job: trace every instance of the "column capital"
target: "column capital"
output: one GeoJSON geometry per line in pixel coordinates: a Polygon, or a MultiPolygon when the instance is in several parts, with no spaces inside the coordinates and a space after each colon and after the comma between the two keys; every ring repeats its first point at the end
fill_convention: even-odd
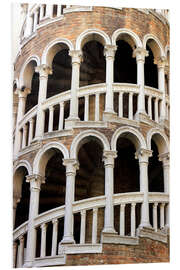
{"type": "Polygon", "coordinates": [[[136,151],[135,155],[135,159],[139,159],[139,163],[148,163],[149,156],[150,158],[152,155],[152,150],[150,150],[141,148],[137,151],[136,151]]]}
{"type": "Polygon", "coordinates": [[[72,175],[76,174],[76,170],[80,169],[79,168],[79,162],[75,159],[63,159],[63,165],[66,166],[66,175],[72,175]]]}
{"type": "Polygon", "coordinates": [[[169,152],[161,154],[159,156],[159,161],[162,161],[164,167],[165,166],[169,166],[169,162],[170,158],[169,156],[169,152]]]}
{"type": "Polygon", "coordinates": [[[18,238],[21,243],[25,242],[24,241],[24,235],[20,235],[19,238],[18,238]]]}
{"type": "Polygon", "coordinates": [[[26,178],[26,182],[29,182],[30,184],[30,188],[33,189],[40,190],[40,188],[41,184],[45,183],[45,177],[40,176],[42,175],[36,174],[32,174],[34,175],[27,175],[26,178]]]}
{"type": "Polygon", "coordinates": [[[117,46],[115,45],[106,45],[104,48],[104,54],[106,57],[107,58],[114,58],[116,50],[117,50],[117,46]]]}
{"type": "Polygon", "coordinates": [[[158,68],[164,68],[165,69],[166,64],[167,66],[167,60],[165,56],[162,56],[154,59],[154,64],[156,64],[158,68]]]}
{"type": "Polygon", "coordinates": [[[39,73],[40,77],[46,77],[51,74],[52,74],[52,69],[48,66],[44,64],[40,65],[35,68],[35,72],[39,73]]]}
{"type": "Polygon", "coordinates": [[[53,225],[54,224],[58,224],[58,220],[59,219],[55,218],[53,219],[52,220],[53,225]]]}
{"type": "Polygon", "coordinates": [[[154,202],[153,204],[153,208],[157,208],[158,204],[158,202],[154,202]]]}
{"type": "Polygon", "coordinates": [[[81,50],[71,50],[70,52],[69,50],[69,55],[70,55],[72,60],[72,64],[80,64],[82,62],[83,58],[83,54],[81,50]]]}
{"type": "Polygon", "coordinates": [[[149,54],[149,53],[146,49],[140,47],[136,48],[133,52],[133,57],[135,58],[136,56],[136,61],[138,62],[139,61],[143,61],[144,63],[145,59],[145,56],[146,58],[149,54]]]}
{"type": "Polygon", "coordinates": [[[42,223],[40,226],[41,229],[44,230],[47,228],[47,223],[42,223]]]}
{"type": "Polygon", "coordinates": [[[19,98],[26,98],[28,94],[32,93],[31,92],[31,89],[27,88],[24,86],[20,89],[16,89],[15,94],[17,94],[19,98]]]}
{"type": "Polygon", "coordinates": [[[113,166],[114,164],[114,160],[117,156],[117,151],[112,151],[110,150],[108,151],[109,150],[103,152],[103,161],[106,167],[107,166],[109,165],[113,166]]]}

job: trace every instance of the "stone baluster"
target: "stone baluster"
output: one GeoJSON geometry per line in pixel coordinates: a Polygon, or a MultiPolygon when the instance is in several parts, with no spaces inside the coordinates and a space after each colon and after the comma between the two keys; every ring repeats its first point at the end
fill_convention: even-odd
{"type": "Polygon", "coordinates": [[[92,230],[92,244],[96,244],[97,242],[97,224],[98,212],[98,208],[93,208],[93,215],[92,230]]]}
{"type": "Polygon", "coordinates": [[[63,130],[64,122],[64,102],[60,102],[59,107],[60,105],[59,114],[59,130],[63,130]]]}
{"type": "Polygon", "coordinates": [[[18,268],[22,268],[24,263],[24,237],[22,234],[19,238],[18,254],[17,255],[17,266],[18,268]]]}
{"type": "Polygon", "coordinates": [[[113,87],[114,67],[114,58],[117,47],[117,46],[110,45],[106,45],[104,51],[104,52],[106,59],[106,85],[107,85],[105,101],[105,115],[109,115],[110,116],[113,114],[115,114],[114,109],[114,103],[113,98],[114,100],[113,87]]]}
{"type": "Polygon", "coordinates": [[[41,227],[41,244],[40,257],[45,257],[46,255],[46,236],[47,224],[43,223],[40,227],[41,227]]]}
{"type": "Polygon", "coordinates": [[[159,100],[156,96],[155,101],[155,109],[154,107],[155,111],[155,120],[158,124],[159,120],[158,110],[159,112],[158,103],[159,100]]]}
{"type": "Polygon", "coordinates": [[[121,204],[120,207],[120,236],[124,236],[125,234],[125,207],[126,205],[125,204],[121,204]]]}
{"type": "Polygon", "coordinates": [[[60,244],[73,243],[75,243],[73,235],[72,226],[73,209],[74,195],[74,191],[75,181],[76,171],[79,167],[78,166],[78,162],[74,159],[64,159],[63,165],[66,166],[66,187],[65,206],[65,212],[64,231],[64,235],[62,240],[60,244]]]}
{"type": "Polygon", "coordinates": [[[139,159],[139,163],[140,179],[140,192],[142,192],[144,193],[142,206],[141,207],[141,222],[139,226],[140,228],[147,227],[151,227],[149,219],[149,211],[148,192],[148,160],[151,155],[152,157],[152,151],[150,150],[144,149],[140,149],[140,150],[136,152],[135,157],[139,159]]]}
{"type": "Polygon", "coordinates": [[[95,97],[95,121],[99,121],[99,94],[96,94],[95,97]]]}
{"type": "Polygon", "coordinates": [[[52,132],[53,130],[53,124],[54,112],[54,108],[55,107],[51,106],[49,108],[49,121],[48,128],[48,132],[52,132]]]}
{"type": "Polygon", "coordinates": [[[148,99],[148,114],[151,120],[152,118],[152,96],[149,96],[148,99]]]}
{"type": "Polygon", "coordinates": [[[81,223],[80,238],[80,244],[85,244],[85,240],[86,226],[86,210],[82,210],[81,213],[81,223]]]}
{"type": "Polygon", "coordinates": [[[131,91],[129,94],[129,112],[128,116],[130,120],[133,120],[133,94],[131,91]]]}
{"type": "Polygon", "coordinates": [[[33,174],[35,175],[30,175],[26,176],[27,180],[25,181],[30,182],[30,206],[29,210],[28,229],[27,236],[26,255],[25,263],[24,267],[32,267],[33,262],[35,257],[36,249],[36,229],[34,225],[34,220],[37,215],[38,215],[39,207],[39,202],[40,188],[42,183],[44,183],[44,177],[40,176],[41,175],[33,174]]]}
{"type": "Polygon", "coordinates": [[[119,92],[119,117],[123,117],[123,92],[119,92]]]}
{"type": "Polygon", "coordinates": [[[138,104],[138,109],[136,114],[137,116],[140,114],[145,114],[146,116],[145,105],[145,99],[144,82],[144,69],[145,57],[149,56],[148,55],[148,51],[143,48],[137,47],[133,52],[133,57],[136,57],[137,67],[137,83],[139,86],[138,104]]]}
{"type": "Polygon", "coordinates": [[[89,97],[87,94],[85,97],[85,104],[84,117],[84,121],[88,121],[89,119],[89,97]]]}
{"type": "Polygon", "coordinates": [[[80,64],[82,60],[82,52],[78,50],[72,50],[74,51],[70,51],[69,54],[72,58],[72,74],[71,87],[71,91],[70,110],[70,115],[68,119],[66,119],[66,125],[65,125],[68,129],[68,127],[72,127],[74,121],[75,121],[79,120],[78,113],[78,101],[77,92],[79,88],[80,69],[80,64]]]}
{"type": "Polygon", "coordinates": [[[25,148],[26,147],[27,135],[27,126],[26,123],[23,127],[23,133],[22,144],[22,148],[25,148]]]}
{"type": "Polygon", "coordinates": [[[134,237],[135,237],[136,223],[136,218],[135,211],[136,203],[131,203],[131,236],[134,237]]]}
{"type": "Polygon", "coordinates": [[[47,4],[46,7],[46,17],[52,18],[53,16],[53,5],[51,4],[47,4]]]}
{"type": "Polygon", "coordinates": [[[52,221],[53,225],[53,230],[52,241],[51,256],[56,256],[57,248],[57,243],[58,227],[58,221],[57,219],[53,219],[52,221]]]}
{"type": "Polygon", "coordinates": [[[34,17],[33,28],[33,32],[35,32],[37,28],[38,12],[38,11],[37,9],[34,13],[34,17]]]}
{"type": "Polygon", "coordinates": [[[30,145],[32,141],[33,137],[34,125],[34,120],[32,117],[29,121],[29,132],[28,141],[28,145],[30,145]]]}
{"type": "Polygon", "coordinates": [[[57,10],[57,16],[61,16],[62,15],[61,8],[62,10],[62,5],[58,5],[57,10]]]}
{"type": "Polygon", "coordinates": [[[44,5],[42,3],[40,6],[40,17],[39,15],[40,22],[42,20],[44,12],[44,5]]]}
{"type": "Polygon", "coordinates": [[[158,204],[156,201],[153,205],[153,227],[156,232],[157,232],[158,227],[157,222],[157,208],[158,204]]]}
{"type": "Polygon", "coordinates": [[[52,74],[52,70],[47,66],[43,64],[37,67],[36,67],[35,71],[39,73],[39,81],[40,79],[39,85],[38,104],[37,116],[36,125],[36,131],[35,136],[36,140],[38,140],[42,138],[44,131],[45,113],[42,108],[42,104],[46,99],[47,91],[48,75],[51,74],[52,74]]]}
{"type": "Polygon", "coordinates": [[[114,228],[114,207],[113,203],[114,183],[114,160],[117,156],[116,151],[104,151],[103,159],[105,166],[105,194],[106,198],[105,213],[104,226],[103,233],[116,233],[116,232],[114,228]]]}
{"type": "Polygon", "coordinates": [[[17,260],[17,246],[18,248],[17,242],[13,242],[13,268],[17,267],[16,266],[17,260]]]}
{"type": "Polygon", "coordinates": [[[26,38],[30,36],[32,34],[33,26],[33,19],[31,15],[29,14],[31,13],[28,13],[26,21],[26,26],[24,35],[26,38]]]}
{"type": "Polygon", "coordinates": [[[165,208],[165,203],[161,203],[160,206],[160,227],[161,229],[164,228],[165,224],[164,212],[165,208]]]}

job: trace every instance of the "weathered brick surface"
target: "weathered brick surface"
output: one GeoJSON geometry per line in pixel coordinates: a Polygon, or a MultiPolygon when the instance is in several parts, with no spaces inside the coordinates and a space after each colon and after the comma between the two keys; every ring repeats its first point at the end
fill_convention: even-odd
{"type": "Polygon", "coordinates": [[[103,254],[81,254],[67,255],[67,261],[66,265],[70,266],[73,265],[91,265],[114,264],[122,264],[145,263],[152,263],[165,262],[169,262],[169,245],[160,242],[145,238],[140,238],[139,245],[135,246],[126,245],[108,244],[103,244],[103,254]]]}

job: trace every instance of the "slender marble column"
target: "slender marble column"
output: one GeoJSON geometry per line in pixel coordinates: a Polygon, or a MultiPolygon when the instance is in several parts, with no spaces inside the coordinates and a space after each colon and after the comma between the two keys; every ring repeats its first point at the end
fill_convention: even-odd
{"type": "Polygon", "coordinates": [[[46,236],[47,224],[43,223],[41,226],[41,246],[40,257],[45,257],[46,255],[46,236]]]}
{"type": "Polygon", "coordinates": [[[71,92],[70,109],[70,115],[68,119],[66,119],[70,121],[75,120],[79,120],[78,113],[78,101],[77,92],[79,88],[80,70],[80,64],[82,60],[82,52],[78,50],[72,50],[74,51],[70,51],[69,54],[72,58],[72,73],[71,88],[71,92]]]}
{"type": "Polygon", "coordinates": [[[15,136],[14,151],[14,156],[17,157],[19,151],[21,146],[21,133],[19,129],[19,123],[23,117],[25,112],[26,99],[28,94],[30,93],[30,89],[26,88],[22,89],[24,90],[20,89],[16,90],[16,92],[19,96],[18,109],[17,117],[16,128],[15,136]]]}
{"type": "Polygon", "coordinates": [[[131,206],[131,236],[134,237],[135,237],[136,225],[136,218],[135,211],[136,203],[132,203],[131,206]]]}
{"type": "Polygon", "coordinates": [[[126,205],[125,204],[121,204],[120,207],[120,235],[123,236],[125,235],[125,207],[126,205]]]}
{"type": "Polygon", "coordinates": [[[85,97],[85,104],[84,117],[84,121],[88,121],[89,119],[89,97],[87,94],[85,97]]]}
{"type": "Polygon", "coordinates": [[[84,244],[85,243],[85,239],[86,227],[86,210],[82,210],[81,213],[81,223],[80,238],[80,244],[84,244]]]}
{"type": "Polygon", "coordinates": [[[165,69],[166,61],[165,57],[161,57],[154,62],[157,64],[158,70],[158,88],[163,94],[162,104],[161,109],[160,117],[160,121],[164,121],[166,118],[166,101],[165,84],[165,69]]]}
{"type": "Polygon", "coordinates": [[[13,198],[13,228],[15,225],[16,213],[17,205],[20,201],[20,198],[14,197],[13,198]]]}
{"type": "Polygon", "coordinates": [[[148,160],[151,155],[152,157],[152,151],[150,150],[144,149],[140,149],[140,150],[136,152],[135,158],[138,158],[139,160],[140,178],[140,191],[144,193],[143,204],[142,202],[141,211],[141,222],[139,227],[141,228],[144,227],[151,227],[149,217],[149,211],[148,192],[148,160]]]}
{"type": "Polygon", "coordinates": [[[76,174],[76,170],[79,168],[77,160],[73,159],[64,159],[63,165],[66,166],[66,188],[65,207],[65,211],[64,230],[64,235],[62,240],[60,244],[64,244],[75,243],[73,235],[72,225],[73,215],[73,210],[74,194],[75,178],[76,174]]]}
{"type": "Polygon", "coordinates": [[[48,75],[51,74],[52,74],[52,69],[51,69],[47,66],[43,64],[43,65],[38,66],[35,71],[39,73],[39,81],[40,79],[39,86],[38,103],[38,107],[36,125],[36,130],[35,137],[37,140],[42,138],[44,131],[44,112],[42,108],[42,104],[46,99],[47,91],[48,75]]]}
{"type": "Polygon", "coordinates": [[[33,32],[35,32],[37,27],[38,11],[37,9],[34,13],[34,17],[33,28],[33,32]]]}
{"type": "Polygon", "coordinates": [[[110,113],[115,114],[114,109],[114,104],[113,100],[114,96],[113,91],[114,70],[114,58],[117,47],[117,46],[110,45],[106,45],[104,51],[104,52],[106,59],[106,82],[107,88],[106,92],[105,105],[105,111],[106,113],[110,113]]]}
{"type": "Polygon", "coordinates": [[[159,120],[158,109],[158,99],[156,96],[155,101],[155,120],[158,124],[159,120]]]}
{"type": "Polygon", "coordinates": [[[129,115],[128,116],[130,120],[133,120],[133,94],[131,91],[129,94],[129,115]]]}
{"type": "Polygon", "coordinates": [[[23,135],[22,144],[22,148],[25,148],[26,147],[27,135],[27,126],[26,123],[23,127],[23,135]]]}
{"type": "Polygon", "coordinates": [[[24,237],[22,234],[19,238],[18,254],[17,263],[18,261],[18,266],[20,269],[23,265],[24,261],[24,237]]]}
{"type": "Polygon", "coordinates": [[[115,229],[114,228],[114,207],[113,203],[114,183],[114,160],[117,156],[117,155],[116,151],[104,151],[103,159],[105,166],[105,194],[106,198],[105,213],[104,226],[103,233],[116,233],[115,229]]]}
{"type": "Polygon", "coordinates": [[[54,108],[55,107],[51,106],[49,108],[49,119],[48,132],[52,132],[53,130],[53,126],[54,112],[54,108]]]}
{"type": "Polygon", "coordinates": [[[119,92],[119,117],[123,117],[123,92],[119,92]]]}
{"type": "Polygon", "coordinates": [[[33,19],[31,15],[30,14],[29,12],[27,16],[26,23],[25,34],[24,34],[26,38],[30,36],[32,34],[33,26],[33,19]]]}
{"type": "Polygon", "coordinates": [[[41,184],[44,183],[44,179],[42,176],[38,175],[34,174],[36,175],[30,175],[26,176],[27,180],[25,181],[30,182],[30,204],[29,211],[28,228],[27,237],[26,256],[25,263],[24,267],[32,267],[33,262],[35,257],[36,247],[36,230],[34,226],[34,218],[38,215],[39,205],[39,197],[41,184]]]}
{"type": "Polygon", "coordinates": [[[139,47],[140,48],[136,48],[133,52],[133,57],[136,57],[137,67],[137,84],[138,84],[140,88],[139,89],[138,104],[138,108],[137,113],[139,113],[146,114],[145,107],[145,99],[144,82],[144,67],[145,57],[148,56],[148,51],[144,49],[139,47]]]}
{"type": "Polygon", "coordinates": [[[29,120],[29,134],[28,141],[28,145],[30,145],[33,137],[34,125],[34,119],[33,118],[29,120]]]}
{"type": "Polygon", "coordinates": [[[93,215],[92,230],[92,244],[96,244],[97,242],[97,227],[98,213],[98,208],[93,208],[93,215]]]}
{"type": "Polygon", "coordinates": [[[58,228],[58,221],[57,219],[53,219],[52,221],[53,225],[53,230],[52,243],[51,256],[55,256],[57,251],[57,242],[58,228]]]}
{"type": "Polygon", "coordinates": [[[152,118],[152,96],[149,96],[148,99],[148,114],[151,120],[152,118]]]}
{"type": "Polygon", "coordinates": [[[17,260],[17,242],[13,242],[13,268],[17,267],[16,266],[17,260]]]}
{"type": "Polygon", "coordinates": [[[60,103],[59,118],[59,130],[63,130],[64,118],[64,102],[62,102],[60,103]]]}
{"type": "Polygon", "coordinates": [[[156,232],[157,232],[158,225],[157,224],[157,208],[158,204],[156,201],[153,205],[153,227],[156,232]]]}

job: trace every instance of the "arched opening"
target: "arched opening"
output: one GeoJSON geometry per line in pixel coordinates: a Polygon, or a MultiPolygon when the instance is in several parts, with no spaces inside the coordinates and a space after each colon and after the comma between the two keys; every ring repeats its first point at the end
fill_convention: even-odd
{"type": "MultiPolygon", "coordinates": [[[[118,138],[116,146],[117,154],[117,158],[115,159],[114,170],[114,194],[121,193],[125,193],[138,192],[140,191],[139,172],[139,164],[138,159],[135,159],[135,152],[137,147],[134,142],[134,135],[125,133],[127,134],[123,134],[118,138]]],[[[127,203],[125,206],[125,235],[131,235],[131,204],[127,203]]],[[[120,215],[120,206],[118,205],[114,207],[114,218],[115,230],[120,233],[119,231],[120,215]]],[[[136,229],[140,223],[140,218],[141,204],[137,203],[135,208],[136,214],[136,229]]]]}
{"type": "Polygon", "coordinates": [[[13,203],[17,203],[17,207],[15,212],[14,213],[15,217],[14,228],[16,228],[26,221],[28,220],[29,211],[30,191],[29,187],[29,183],[26,182],[26,177],[28,174],[28,172],[26,168],[22,166],[16,170],[16,171],[14,175],[13,194],[13,203]]]}
{"type": "Polygon", "coordinates": [[[32,60],[27,65],[24,71],[24,85],[22,88],[23,91],[23,87],[26,87],[30,89],[31,91],[31,93],[27,95],[25,110],[25,114],[26,113],[36,105],[37,105],[38,101],[39,85],[39,73],[35,72],[35,68],[37,65],[36,61],[32,60]]]}
{"type": "MultiPolygon", "coordinates": [[[[45,183],[41,185],[41,189],[39,203],[39,214],[49,210],[65,205],[66,181],[66,169],[63,163],[63,155],[61,151],[55,148],[51,148],[45,152],[41,159],[40,166],[42,169],[41,164],[42,164],[45,175],[45,183]]],[[[51,256],[52,240],[52,236],[53,226],[52,222],[47,223],[46,244],[46,256],[51,256]]],[[[58,244],[62,240],[64,228],[64,218],[60,218],[58,224],[58,240],[57,238],[58,244]]],[[[39,257],[40,255],[41,231],[40,226],[37,230],[37,237],[36,256],[39,257]]]]}
{"type": "MultiPolygon", "coordinates": [[[[81,141],[81,145],[78,152],[79,168],[76,174],[75,189],[75,200],[81,200],[90,198],[104,195],[105,189],[105,180],[104,165],[102,159],[103,154],[103,150],[102,143],[95,137],[88,136],[81,141]]],[[[91,243],[92,239],[92,229],[93,209],[86,211],[86,230],[85,243],[91,243]]],[[[80,226],[81,218],[80,213],[74,215],[74,233],[75,241],[79,244],[80,236],[80,226]]],[[[98,211],[98,224],[97,241],[100,242],[100,235],[104,225],[104,208],[100,208],[98,211]]]]}
{"type": "Polygon", "coordinates": [[[159,153],[158,148],[154,140],[152,138],[151,143],[151,150],[153,151],[152,155],[153,156],[149,158],[148,174],[149,184],[149,192],[164,192],[164,187],[163,172],[163,168],[162,163],[163,162],[159,161],[159,153]]]}
{"type": "Polygon", "coordinates": [[[131,45],[126,41],[122,39],[121,39],[116,42],[117,48],[116,55],[115,53],[114,70],[114,82],[125,83],[131,83],[136,84],[137,82],[137,68],[136,59],[132,57],[133,53],[133,49],[131,45]]]}
{"type": "Polygon", "coordinates": [[[145,72],[145,85],[148,86],[156,88],[158,88],[158,71],[157,66],[154,62],[156,58],[157,60],[159,56],[160,58],[160,53],[158,48],[156,47],[158,46],[154,41],[150,39],[150,41],[149,39],[146,46],[146,50],[150,53],[149,54],[146,58],[145,56],[144,74],[145,72]]]}
{"type": "Polygon", "coordinates": [[[69,54],[69,48],[64,44],[55,44],[50,50],[47,57],[51,58],[51,62],[52,66],[52,75],[49,75],[48,77],[47,94],[47,98],[54,96],[63,92],[71,89],[71,72],[72,74],[71,58],[69,54]]]}

